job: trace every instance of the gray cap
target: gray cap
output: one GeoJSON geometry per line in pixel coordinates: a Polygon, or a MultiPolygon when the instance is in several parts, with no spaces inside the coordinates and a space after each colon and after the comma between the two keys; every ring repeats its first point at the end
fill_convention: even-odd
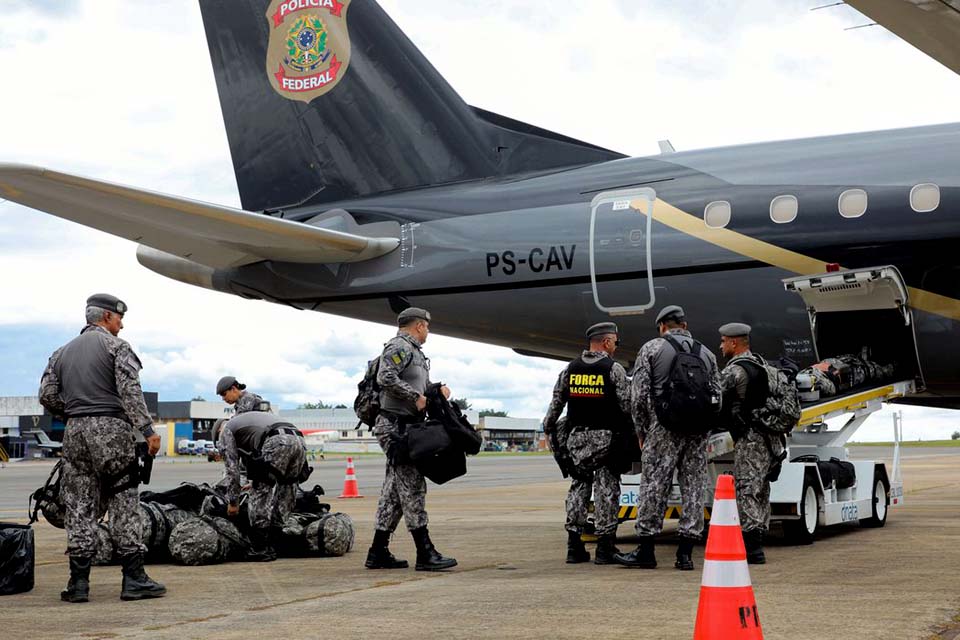
{"type": "Polygon", "coordinates": [[[398,324],[403,324],[411,319],[415,319],[424,320],[428,322],[431,321],[431,316],[429,312],[421,308],[410,307],[400,312],[397,318],[398,324]]]}
{"type": "Polygon", "coordinates": [[[216,386],[216,391],[217,395],[222,395],[233,386],[236,386],[243,391],[247,386],[241,383],[233,376],[223,376],[218,382],[216,386]]]}
{"type": "Polygon", "coordinates": [[[614,334],[620,334],[616,324],[611,322],[604,322],[590,326],[586,331],[586,338],[592,338],[603,335],[614,334]]]}
{"type": "Polygon", "coordinates": [[[720,335],[724,337],[746,337],[750,335],[751,331],[751,327],[744,323],[733,322],[724,325],[719,328],[720,335]]]}
{"type": "Polygon", "coordinates": [[[92,295],[86,300],[86,305],[104,309],[122,315],[126,313],[128,309],[127,305],[121,300],[109,294],[100,293],[92,295]]]}
{"type": "Polygon", "coordinates": [[[664,322],[669,320],[678,321],[683,321],[685,316],[683,308],[677,305],[669,305],[661,310],[657,316],[655,324],[659,325],[664,322]]]}

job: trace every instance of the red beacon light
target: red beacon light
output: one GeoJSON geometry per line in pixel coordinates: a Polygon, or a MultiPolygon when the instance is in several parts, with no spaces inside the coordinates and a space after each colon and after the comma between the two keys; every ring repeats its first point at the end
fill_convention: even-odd
{"type": "Polygon", "coordinates": [[[826,272],[830,273],[835,272],[839,272],[840,270],[840,264],[838,263],[827,263],[826,266],[826,272]]]}

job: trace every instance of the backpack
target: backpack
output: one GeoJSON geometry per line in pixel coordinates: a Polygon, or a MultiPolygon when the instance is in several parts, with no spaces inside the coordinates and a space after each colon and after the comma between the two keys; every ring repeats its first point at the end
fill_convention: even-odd
{"type": "Polygon", "coordinates": [[[713,386],[707,363],[700,357],[703,346],[695,340],[688,346],[667,334],[662,337],[673,347],[675,352],[666,381],[654,393],[654,409],[659,422],[669,431],[682,435],[703,435],[714,427],[720,407],[720,400],[718,392],[713,386]]]}
{"type": "Polygon", "coordinates": [[[758,361],[754,361],[746,358],[732,361],[738,364],[751,364],[755,367],[763,369],[767,379],[767,396],[765,401],[761,406],[750,410],[753,423],[761,427],[763,431],[776,435],[782,435],[789,434],[797,425],[801,416],[801,409],[799,393],[793,381],[789,378],[789,373],[765,361],[754,353],[758,361]]]}
{"type": "Polygon", "coordinates": [[[61,529],[65,528],[65,508],[61,496],[61,487],[62,469],[64,462],[62,458],[56,463],[43,487],[39,488],[28,497],[29,524],[33,524],[39,520],[38,513],[42,513],[47,521],[54,526],[61,529]]]}
{"type": "Polygon", "coordinates": [[[361,424],[365,424],[370,427],[374,427],[380,410],[380,388],[377,382],[377,377],[379,370],[380,356],[369,361],[364,377],[358,384],[358,393],[354,402],[354,409],[359,421],[357,427],[361,424]]]}

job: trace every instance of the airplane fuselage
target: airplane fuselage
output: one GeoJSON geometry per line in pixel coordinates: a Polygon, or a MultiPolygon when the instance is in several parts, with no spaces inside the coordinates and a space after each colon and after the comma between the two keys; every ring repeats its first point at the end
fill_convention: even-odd
{"type": "MultiPolygon", "coordinates": [[[[432,310],[436,332],[546,355],[569,358],[583,349],[583,327],[610,318],[596,306],[590,276],[588,239],[592,201],[600,193],[642,187],[655,189],[660,209],[653,225],[651,258],[656,307],[678,303],[686,309],[692,331],[712,348],[718,341],[717,327],[738,320],[754,326],[754,347],[769,356],[787,355],[805,365],[815,358],[807,312],[798,296],[784,291],[781,279],[800,273],[824,271],[829,262],[851,268],[890,264],[899,268],[910,287],[918,349],[929,394],[960,395],[958,323],[960,319],[960,260],[954,241],[960,233],[960,123],[900,130],[761,144],[612,161],[564,171],[411,190],[327,205],[322,211],[341,207],[362,224],[389,221],[402,225],[400,249],[368,262],[328,266],[264,262],[214,274],[217,289],[319,311],[388,323],[408,303],[432,310]],[[716,239],[703,221],[706,205],[720,201],[730,202],[731,215],[724,236],[716,239]],[[919,214],[910,207],[911,188],[928,183],[939,186],[940,204],[934,211],[919,214]],[[837,198],[846,190],[863,189],[869,198],[865,215],[850,219],[840,215],[837,198]],[[780,224],[771,219],[771,200],[784,194],[797,197],[798,211],[794,221],[780,224]],[[761,241],[761,248],[744,249],[742,238],[761,241]]],[[[644,214],[597,221],[597,294],[605,306],[648,302],[644,214]]],[[[623,345],[618,355],[630,361],[643,342],[656,335],[651,314],[618,318],[623,345]]],[[[308,221],[321,210],[284,211],[285,218],[308,221]]]]}

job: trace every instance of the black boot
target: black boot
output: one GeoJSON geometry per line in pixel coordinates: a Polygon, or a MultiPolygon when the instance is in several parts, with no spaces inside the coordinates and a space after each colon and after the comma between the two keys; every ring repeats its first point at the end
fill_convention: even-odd
{"type": "Polygon", "coordinates": [[[636,549],[628,554],[616,554],[614,558],[617,563],[632,568],[655,569],[657,565],[655,554],[654,537],[641,537],[640,542],[636,549]]]}
{"type": "Polygon", "coordinates": [[[615,546],[615,534],[604,535],[599,537],[596,548],[594,563],[600,565],[617,564],[615,556],[620,554],[620,550],[615,546]]]}
{"type": "Polygon", "coordinates": [[[747,564],[765,564],[766,560],[762,544],[763,534],[763,530],[755,530],[742,533],[746,550],[747,564]]]}
{"type": "Polygon", "coordinates": [[[590,561],[590,554],[586,549],[582,540],[580,533],[568,531],[568,539],[566,564],[574,564],[588,562],[590,561]]]}
{"type": "Polygon", "coordinates": [[[694,543],[694,541],[686,538],[681,538],[676,554],[675,568],[680,570],[689,571],[694,569],[694,564],[692,560],[692,554],[694,543]]]}
{"type": "Polygon", "coordinates": [[[427,527],[424,526],[411,532],[415,542],[417,550],[416,562],[415,569],[419,571],[439,571],[451,568],[457,565],[457,561],[455,559],[442,556],[437,550],[430,539],[427,527]]]}
{"type": "Polygon", "coordinates": [[[66,589],[61,592],[60,596],[62,601],[74,603],[89,602],[89,578],[91,566],[91,559],[82,557],[70,556],[69,562],[70,570],[70,577],[66,589]]]}
{"type": "Polygon", "coordinates": [[[403,569],[409,566],[407,561],[398,559],[389,551],[388,546],[391,532],[375,530],[373,542],[368,552],[365,567],[369,569],[403,569]]]}
{"type": "Polygon", "coordinates": [[[144,572],[143,554],[137,553],[121,557],[123,578],[122,585],[121,600],[136,600],[163,597],[166,593],[166,588],[153,580],[144,572]]]}
{"type": "Polygon", "coordinates": [[[263,529],[255,527],[251,527],[248,534],[251,544],[250,548],[247,553],[246,560],[254,562],[270,562],[277,559],[276,553],[270,541],[269,529],[263,529]]]}

